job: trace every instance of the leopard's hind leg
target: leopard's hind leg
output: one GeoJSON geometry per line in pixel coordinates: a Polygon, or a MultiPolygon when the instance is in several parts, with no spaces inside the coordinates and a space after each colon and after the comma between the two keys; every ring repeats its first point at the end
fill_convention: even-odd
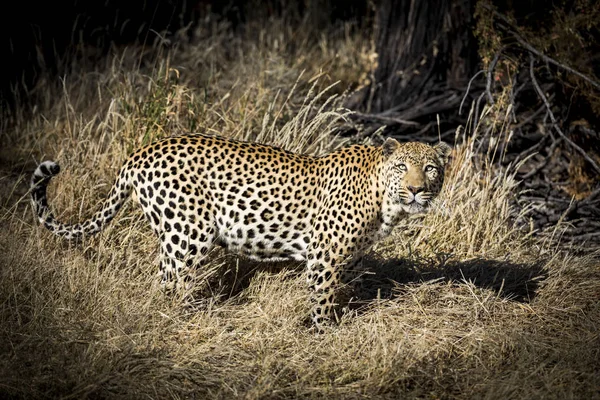
{"type": "MultiPolygon", "coordinates": [[[[193,289],[197,270],[202,264],[205,258],[214,245],[215,237],[215,231],[213,227],[208,227],[201,230],[196,226],[182,225],[186,228],[180,232],[164,232],[161,236],[160,244],[161,248],[160,270],[161,280],[161,286],[168,293],[174,292],[185,295],[192,289],[193,289]]],[[[182,223],[174,223],[178,226],[182,223]]]]}

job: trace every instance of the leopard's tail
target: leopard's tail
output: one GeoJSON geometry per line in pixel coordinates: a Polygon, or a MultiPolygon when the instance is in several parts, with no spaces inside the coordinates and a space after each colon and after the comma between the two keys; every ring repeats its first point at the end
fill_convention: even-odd
{"type": "Polygon", "coordinates": [[[110,222],[120,209],[131,192],[132,187],[129,181],[126,168],[122,169],[107,198],[104,202],[102,208],[98,211],[89,219],[82,223],[72,224],[67,224],[57,221],[48,206],[47,195],[47,187],[52,177],[56,176],[60,172],[60,168],[57,163],[50,161],[45,161],[39,165],[33,174],[31,180],[31,198],[34,212],[39,221],[48,229],[58,235],[70,240],[76,240],[86,236],[90,236],[102,230],[105,225],[110,222]]]}

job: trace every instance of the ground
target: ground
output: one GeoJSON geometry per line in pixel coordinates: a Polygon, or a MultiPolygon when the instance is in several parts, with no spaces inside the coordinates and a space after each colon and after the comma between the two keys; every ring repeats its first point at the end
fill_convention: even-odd
{"type": "Polygon", "coordinates": [[[42,79],[37,90],[36,107],[19,109],[3,120],[0,165],[0,398],[301,398],[600,398],[600,339],[596,330],[600,322],[600,263],[597,253],[576,257],[577,249],[559,247],[561,226],[551,240],[516,224],[520,210],[512,201],[516,185],[514,171],[497,168],[475,154],[473,132],[459,133],[443,193],[430,215],[412,219],[376,247],[365,262],[374,273],[366,276],[365,288],[335,328],[319,336],[306,329],[303,320],[309,309],[301,264],[255,264],[219,251],[214,251],[192,308],[163,296],[156,281],[157,243],[139,209],[128,203],[105,232],[80,244],[71,244],[53,236],[37,224],[28,202],[28,181],[37,161],[53,157],[64,169],[48,189],[57,218],[73,222],[90,215],[109,188],[121,163],[132,150],[159,137],[185,131],[202,131],[281,145],[290,150],[317,155],[345,144],[349,139],[336,136],[340,126],[351,123],[338,100],[351,82],[361,80],[370,50],[359,34],[324,39],[319,48],[297,49],[304,57],[282,51],[282,28],[274,23],[256,43],[233,44],[217,29],[194,45],[157,58],[151,69],[139,67],[140,50],[128,49],[103,62],[80,66],[58,86],[42,79]],[[224,49],[240,45],[233,59],[224,49]]]}

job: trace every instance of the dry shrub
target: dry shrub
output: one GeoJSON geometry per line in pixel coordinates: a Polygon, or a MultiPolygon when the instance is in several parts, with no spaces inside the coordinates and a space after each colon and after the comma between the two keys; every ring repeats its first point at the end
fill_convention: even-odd
{"type": "Polygon", "coordinates": [[[47,86],[47,94],[28,117],[17,111],[3,144],[12,148],[3,162],[0,220],[0,394],[5,398],[372,398],[589,398],[597,396],[600,271],[598,257],[577,258],[557,251],[516,224],[519,214],[510,206],[515,187],[513,170],[497,170],[490,161],[497,153],[477,151],[477,130],[469,133],[455,149],[445,188],[432,214],[407,221],[364,262],[374,271],[337,325],[321,336],[311,333],[303,323],[309,309],[304,277],[297,265],[258,265],[216,251],[206,269],[202,296],[191,309],[162,295],[155,281],[157,261],[156,242],[137,208],[127,205],[104,233],[78,244],[68,244],[36,225],[28,205],[27,181],[35,159],[50,156],[62,163],[64,172],[52,182],[49,195],[58,219],[73,221],[89,216],[110,186],[118,168],[131,149],[152,139],[187,130],[217,132],[229,136],[275,143],[296,151],[321,153],[341,145],[334,133],[346,117],[318,69],[330,61],[332,47],[347,52],[363,50],[352,37],[328,44],[322,54],[312,49],[312,70],[302,73],[297,62],[271,41],[235,44],[245,57],[229,58],[223,53],[230,48],[226,34],[218,30],[194,47],[167,57],[150,70],[135,65],[143,53],[133,48],[92,71],[66,77],[58,92],[47,86]]]}

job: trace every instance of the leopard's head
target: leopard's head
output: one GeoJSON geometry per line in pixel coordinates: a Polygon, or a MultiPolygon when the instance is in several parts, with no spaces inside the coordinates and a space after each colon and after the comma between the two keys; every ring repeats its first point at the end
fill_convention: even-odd
{"type": "Polygon", "coordinates": [[[430,205],[432,200],[438,195],[443,185],[445,168],[448,163],[451,147],[443,142],[433,145],[415,142],[401,143],[389,137],[382,146],[382,151],[385,159],[384,178],[386,194],[389,201],[396,206],[400,206],[403,211],[409,213],[424,213],[430,205]]]}

